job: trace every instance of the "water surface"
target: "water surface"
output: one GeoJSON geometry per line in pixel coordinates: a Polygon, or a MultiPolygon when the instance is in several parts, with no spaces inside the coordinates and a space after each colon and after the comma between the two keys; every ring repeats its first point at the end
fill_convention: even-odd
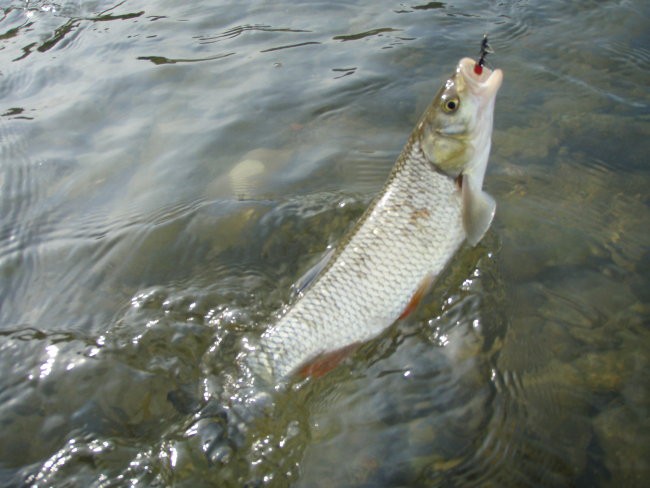
{"type": "Polygon", "coordinates": [[[2,8],[0,27],[0,481],[3,486],[580,486],[644,486],[650,457],[649,395],[650,213],[648,155],[650,151],[650,59],[649,8],[641,0],[592,2],[270,2],[79,1],[8,1],[2,8]],[[292,301],[291,285],[348,230],[379,189],[415,122],[460,57],[476,55],[483,32],[489,32],[497,54],[490,61],[506,73],[497,103],[493,150],[485,186],[498,202],[496,222],[479,247],[463,249],[415,315],[361,348],[351,360],[327,376],[276,392],[255,382],[242,367],[239,353],[292,301]]]}

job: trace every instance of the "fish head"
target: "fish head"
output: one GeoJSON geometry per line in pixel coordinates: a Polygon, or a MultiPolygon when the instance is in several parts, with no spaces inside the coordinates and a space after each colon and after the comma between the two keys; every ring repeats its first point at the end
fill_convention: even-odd
{"type": "Polygon", "coordinates": [[[458,64],[455,72],[446,81],[420,120],[415,134],[426,157],[440,171],[454,178],[463,175],[471,175],[474,183],[479,189],[482,184],[490,149],[495,99],[504,75],[500,69],[491,69],[484,66],[478,68],[475,60],[463,57],[458,64]]]}

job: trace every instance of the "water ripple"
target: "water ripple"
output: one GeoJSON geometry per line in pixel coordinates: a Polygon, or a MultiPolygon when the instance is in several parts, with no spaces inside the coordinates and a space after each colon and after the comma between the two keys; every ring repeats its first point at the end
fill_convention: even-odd
{"type": "Polygon", "coordinates": [[[312,41],[309,41],[300,43],[293,44],[280,46],[264,49],[260,51],[264,53],[269,52],[281,50],[291,48],[300,47],[308,45],[317,45],[321,44],[320,42],[312,41]]]}
{"type": "Polygon", "coordinates": [[[181,63],[190,63],[206,61],[210,61],[219,59],[226,58],[235,54],[234,52],[230,52],[232,53],[227,53],[199,58],[188,59],[180,58],[169,58],[162,56],[140,56],[136,59],[141,60],[149,61],[156,65],[174,64],[181,63]]]}
{"type": "Polygon", "coordinates": [[[363,32],[354,34],[342,35],[338,35],[333,37],[334,40],[339,40],[344,42],[363,39],[368,37],[379,36],[383,33],[388,32],[396,32],[400,30],[392,28],[385,27],[383,28],[378,28],[363,32]]]}
{"type": "Polygon", "coordinates": [[[208,44],[218,42],[227,39],[233,39],[247,32],[272,32],[295,33],[304,33],[312,31],[301,29],[296,29],[280,27],[274,27],[270,25],[258,24],[252,25],[242,25],[230,28],[222,33],[215,36],[201,36],[197,37],[200,44],[208,44]]]}

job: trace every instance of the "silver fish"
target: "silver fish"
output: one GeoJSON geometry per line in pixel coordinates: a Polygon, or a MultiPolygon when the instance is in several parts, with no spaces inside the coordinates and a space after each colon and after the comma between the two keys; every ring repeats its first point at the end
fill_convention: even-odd
{"type": "Polygon", "coordinates": [[[407,316],[466,239],[470,245],[477,245],[492,223],[496,205],[494,199],[481,189],[490,151],[495,99],[503,77],[502,70],[488,68],[469,58],[464,58],[458,64],[455,72],[444,84],[413,130],[382,191],[363,215],[356,226],[341,242],[315,279],[280,320],[264,332],[247,360],[254,372],[276,381],[286,380],[294,374],[318,376],[332,368],[358,345],[378,335],[398,319],[407,316]]]}

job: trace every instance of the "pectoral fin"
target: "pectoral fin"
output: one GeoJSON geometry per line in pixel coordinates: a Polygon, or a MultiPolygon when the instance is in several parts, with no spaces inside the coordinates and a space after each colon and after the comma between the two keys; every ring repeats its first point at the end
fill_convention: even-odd
{"type": "Polygon", "coordinates": [[[463,224],[469,245],[475,246],[483,237],[489,228],[494,217],[496,208],[496,203],[492,197],[481,189],[474,181],[471,175],[464,174],[462,183],[463,219],[463,224]]]}

